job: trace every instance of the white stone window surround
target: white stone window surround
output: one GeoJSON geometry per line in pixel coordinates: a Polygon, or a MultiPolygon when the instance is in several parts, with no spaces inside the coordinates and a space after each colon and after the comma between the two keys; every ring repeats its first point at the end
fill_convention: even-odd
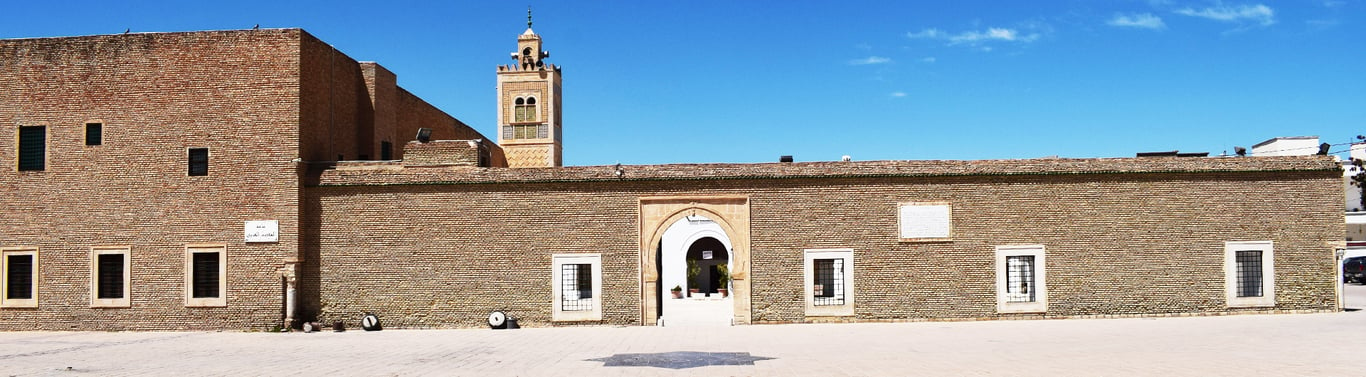
{"type": "Polygon", "coordinates": [[[849,248],[839,249],[804,249],[804,272],[802,284],[804,292],[805,310],[805,316],[812,317],[854,316],[855,293],[854,282],[855,267],[854,262],[854,250],[849,248]],[[844,301],[843,305],[816,305],[815,288],[814,284],[816,272],[814,268],[816,259],[842,259],[844,269],[842,279],[843,292],[839,293],[843,296],[844,301]]]}
{"type": "Polygon", "coordinates": [[[1232,308],[1257,307],[1272,307],[1276,305],[1275,294],[1274,245],[1272,241],[1230,241],[1225,243],[1225,251],[1224,266],[1227,307],[1232,308]],[[1261,284],[1262,297],[1239,297],[1236,255],[1238,251],[1261,251],[1261,284]]]}
{"type": "Polygon", "coordinates": [[[553,308],[552,321],[602,321],[602,269],[601,254],[594,253],[590,254],[552,254],[552,281],[553,299],[552,304],[553,308]],[[565,290],[563,286],[564,276],[563,265],[588,264],[591,275],[592,293],[590,298],[565,297],[565,290]],[[592,309],[586,310],[564,310],[562,303],[565,298],[587,300],[592,309]]]}
{"type": "Polygon", "coordinates": [[[14,247],[12,248],[0,248],[0,307],[7,308],[37,308],[39,295],[40,277],[39,249],[35,247],[14,247]],[[10,276],[9,256],[31,255],[30,299],[7,299],[8,295],[10,276]]]}
{"type": "Polygon", "coordinates": [[[131,255],[129,246],[97,246],[91,248],[90,258],[91,284],[90,288],[91,307],[114,308],[126,308],[131,306],[130,294],[131,290],[131,255]],[[122,298],[104,299],[99,298],[100,265],[99,260],[100,255],[108,255],[111,254],[123,254],[122,277],[122,298]]]}
{"type": "Polygon", "coordinates": [[[184,292],[186,307],[227,307],[226,296],[227,277],[226,272],[226,244],[192,244],[185,247],[184,292]],[[193,256],[197,253],[218,253],[218,297],[194,297],[194,273],[193,256]]]}
{"type": "Polygon", "coordinates": [[[995,266],[994,271],[995,277],[997,304],[997,313],[1047,313],[1048,305],[1046,270],[1046,254],[1044,245],[1003,245],[995,247],[995,266]],[[1033,280],[1033,301],[1019,302],[1012,302],[1007,285],[1007,258],[1018,256],[1033,256],[1032,270],[1033,280]]]}

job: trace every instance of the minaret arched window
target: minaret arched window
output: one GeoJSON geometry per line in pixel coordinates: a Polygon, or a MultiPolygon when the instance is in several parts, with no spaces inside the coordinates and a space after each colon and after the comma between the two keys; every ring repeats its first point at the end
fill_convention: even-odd
{"type": "Polygon", "coordinates": [[[514,122],[533,122],[537,120],[536,98],[532,97],[522,98],[520,97],[515,99],[514,110],[514,122]]]}

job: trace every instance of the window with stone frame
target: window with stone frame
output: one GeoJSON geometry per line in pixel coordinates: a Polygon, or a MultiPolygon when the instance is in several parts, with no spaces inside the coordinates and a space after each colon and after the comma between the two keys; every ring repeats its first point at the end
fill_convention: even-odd
{"type": "Polygon", "coordinates": [[[91,251],[91,307],[130,307],[130,270],[129,246],[113,246],[111,247],[94,247],[91,251]]]}
{"type": "Polygon", "coordinates": [[[1046,258],[1044,245],[1012,245],[996,247],[995,265],[997,305],[997,313],[1042,313],[1047,311],[1046,258]]]}
{"type": "Polygon", "coordinates": [[[226,306],[226,249],[224,245],[191,245],[186,247],[185,260],[185,292],[186,306],[201,307],[226,306]]]}
{"type": "Polygon", "coordinates": [[[38,303],[39,265],[38,250],[34,248],[6,248],[0,250],[0,276],[0,299],[0,307],[17,308],[36,308],[38,303]]]}
{"type": "Polygon", "coordinates": [[[1275,290],[1274,251],[1272,241],[1238,241],[1225,243],[1225,268],[1226,302],[1228,307],[1272,307],[1276,305],[1275,290]]]}
{"type": "Polygon", "coordinates": [[[852,249],[810,249],[804,251],[804,266],[805,316],[854,316],[854,295],[853,286],[854,262],[852,249]]]}
{"type": "Polygon", "coordinates": [[[602,267],[600,254],[557,254],[552,256],[553,264],[552,276],[554,289],[553,321],[596,321],[602,319],[602,267]]]}
{"type": "Polygon", "coordinates": [[[17,158],[17,169],[20,171],[44,171],[46,166],[46,126],[20,126],[19,130],[17,158]]]}

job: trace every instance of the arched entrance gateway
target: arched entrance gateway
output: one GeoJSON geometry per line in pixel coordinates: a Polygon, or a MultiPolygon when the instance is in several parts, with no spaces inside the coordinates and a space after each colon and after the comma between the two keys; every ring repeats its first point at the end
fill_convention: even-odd
{"type": "MultiPolygon", "coordinates": [[[[709,305],[727,305],[732,324],[750,324],[750,279],[749,220],[748,196],[676,196],[672,197],[644,197],[640,198],[641,324],[656,325],[661,315],[667,316],[665,309],[676,308],[674,301],[666,304],[665,300],[672,300],[671,287],[680,286],[686,293],[689,286],[696,286],[698,293],[695,299],[710,300],[709,305]],[[683,246],[666,251],[664,247],[665,236],[672,227],[691,223],[711,223],[715,225],[698,227],[694,232],[686,232],[683,240],[674,243],[683,246]],[[722,288],[729,288],[726,297],[719,297],[722,288]],[[721,285],[723,271],[730,284],[721,285]]],[[[716,314],[714,309],[704,309],[707,313],[716,314]]]]}

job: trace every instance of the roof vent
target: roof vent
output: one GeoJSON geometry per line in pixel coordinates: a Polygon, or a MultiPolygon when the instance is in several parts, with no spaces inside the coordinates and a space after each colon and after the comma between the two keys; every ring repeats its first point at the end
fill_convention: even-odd
{"type": "Polygon", "coordinates": [[[793,156],[789,155],[782,155],[784,156],[780,156],[779,162],[784,163],[791,163],[795,160],[793,160],[793,156]]]}

